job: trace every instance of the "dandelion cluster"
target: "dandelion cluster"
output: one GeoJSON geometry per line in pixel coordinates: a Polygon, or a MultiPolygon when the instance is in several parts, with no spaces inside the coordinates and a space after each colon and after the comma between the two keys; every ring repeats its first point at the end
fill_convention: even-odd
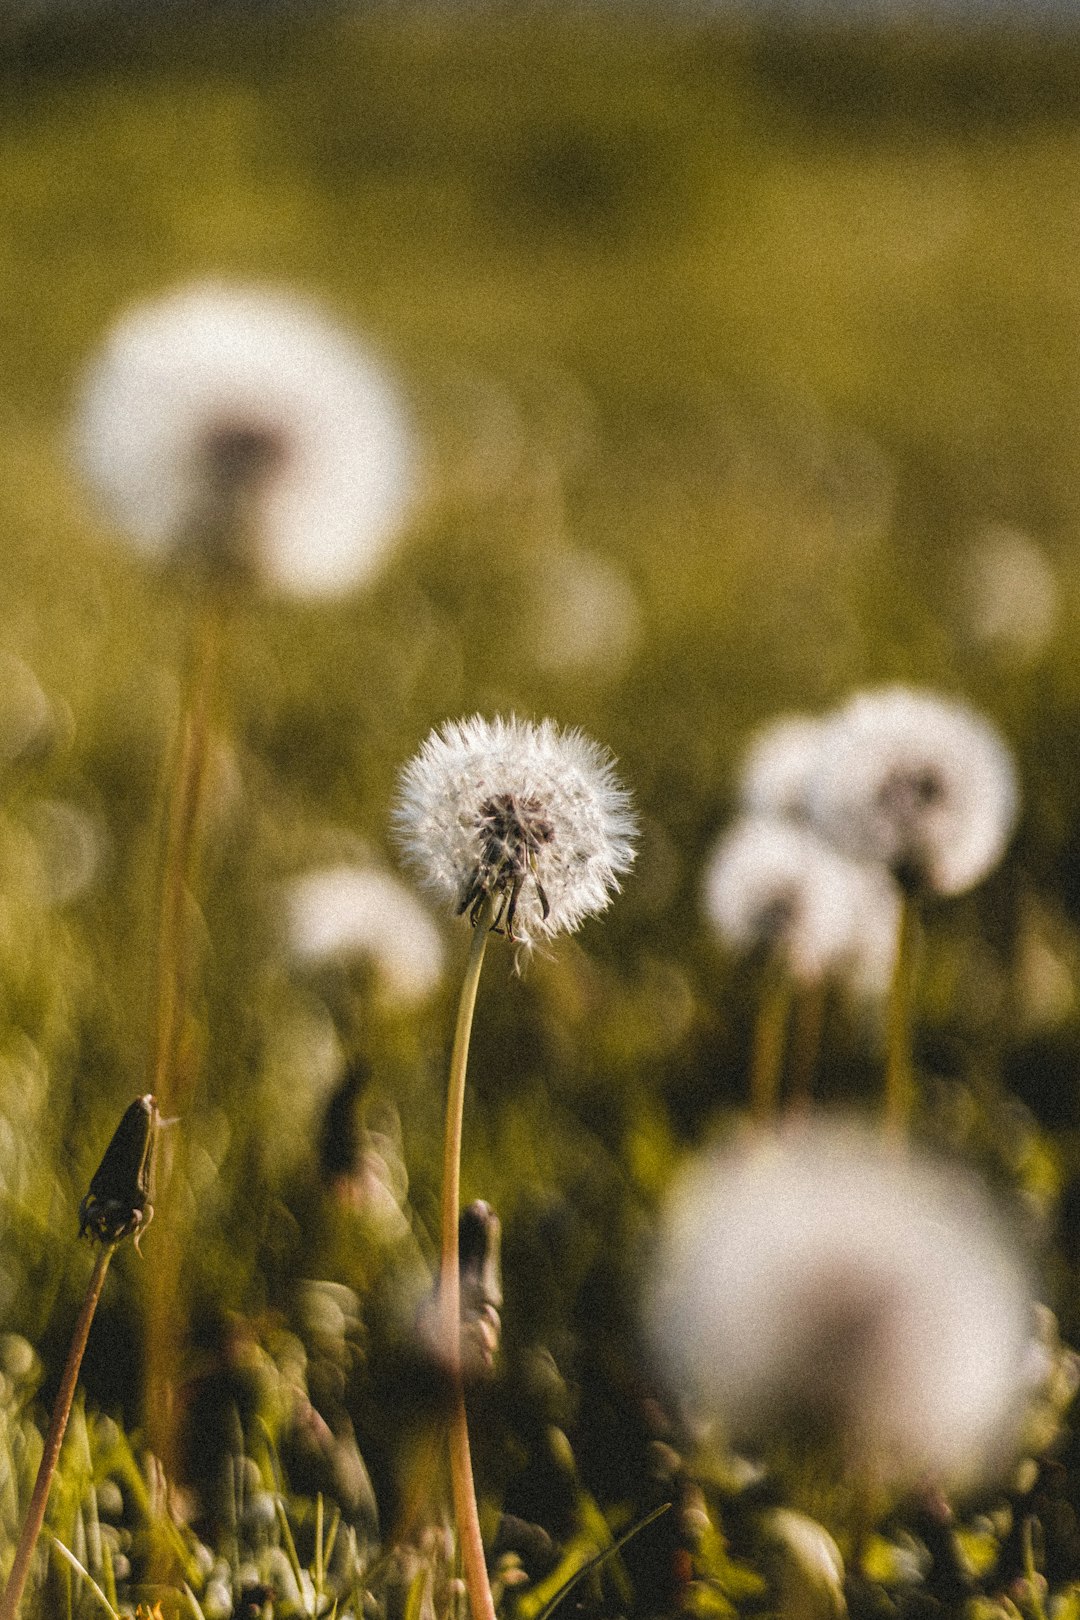
{"type": "Polygon", "coordinates": [[[489,721],[478,715],[434,731],[402,774],[394,822],[404,853],[428,888],[475,923],[486,900],[494,904],[494,923],[527,947],[578,927],[586,917],[605,909],[633,859],[634,820],[627,791],[618,783],[609,754],[577,730],[562,731],[549,719],[537,725],[513,717],[489,721]]]}
{"type": "Polygon", "coordinates": [[[873,997],[887,990],[895,961],[900,915],[899,884],[944,895],[958,894],[983,878],[1000,859],[1017,818],[1018,794],[1011,756],[991,724],[965,706],[930,693],[897,686],[857,693],[844,707],[826,717],[784,716],[756,735],[745,757],[739,787],[744,817],[718,841],[704,877],[704,912],[723,941],[735,951],[770,943],[796,979],[807,984],[833,978],[873,997]]]}

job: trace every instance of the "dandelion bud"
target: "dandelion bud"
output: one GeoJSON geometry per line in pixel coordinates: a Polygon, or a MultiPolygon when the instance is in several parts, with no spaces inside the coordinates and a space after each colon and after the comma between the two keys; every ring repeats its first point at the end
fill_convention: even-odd
{"type": "Polygon", "coordinates": [[[459,1223],[460,1283],[463,1359],[478,1373],[492,1370],[501,1338],[501,1323],[499,1315],[502,1299],[500,1255],[501,1247],[501,1224],[496,1213],[485,1201],[477,1200],[462,1211],[459,1223]]]}
{"type": "Polygon", "coordinates": [[[147,1094],[134,1100],[125,1112],[108,1146],[79,1209],[79,1236],[86,1235],[104,1244],[113,1244],[132,1234],[136,1240],[152,1218],[153,1167],[159,1117],[155,1097],[147,1094]]]}

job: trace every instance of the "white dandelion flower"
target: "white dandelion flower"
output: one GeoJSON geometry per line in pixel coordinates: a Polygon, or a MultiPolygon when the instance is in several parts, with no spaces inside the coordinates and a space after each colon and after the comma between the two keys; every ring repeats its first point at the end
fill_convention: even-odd
{"type": "Polygon", "coordinates": [[[831,978],[845,983],[859,995],[883,996],[891,980],[899,935],[900,894],[883,868],[856,863],[829,846],[808,827],[757,816],[738,822],[719,840],[705,874],[703,899],[706,916],[724,944],[737,953],[765,945],[775,951],[793,977],[807,987],[831,978]]]}
{"type": "Polygon", "coordinates": [[[1030,1362],[1036,1312],[1028,1272],[1012,1233],[977,1182],[956,1166],[892,1150],[864,1128],[817,1121],[790,1134],[700,1163],[685,1174],[671,1202],[648,1297],[647,1316],[656,1349],[691,1403],[720,1424],[732,1440],[765,1444],[785,1434],[832,1434],[840,1440],[847,1468],[880,1486],[902,1488],[929,1482],[951,1490],[994,1476],[1014,1458],[1033,1385],[1030,1362]]]}
{"type": "Polygon", "coordinates": [[[361,958],[373,966],[380,989],[391,1002],[414,1003],[435,992],[442,978],[444,950],[441,935],[429,913],[398,879],[376,868],[342,865],[305,874],[294,881],[285,894],[289,950],[299,963],[308,965],[334,959],[361,958]]]}
{"type": "Polygon", "coordinates": [[[806,817],[809,785],[818,767],[821,747],[827,733],[824,721],[810,716],[786,715],[773,720],[754,735],[744,755],[739,779],[739,798],[744,809],[751,814],[796,819],[806,817]]]}
{"type": "Polygon", "coordinates": [[[367,579],[381,563],[389,542],[406,517],[414,486],[412,439],[395,386],[379,365],[320,309],[286,292],[206,281],[136,304],[120,317],[84,378],[73,431],[76,459],[118,526],[148,555],[159,560],[185,548],[224,546],[225,555],[204,559],[227,568],[244,567],[269,588],[312,597],[342,591],[367,579]]]}
{"type": "Polygon", "coordinates": [[[617,782],[610,755],[578,730],[561,731],[550,719],[536,725],[516,718],[487,720],[478,715],[461,722],[450,722],[431,734],[402,774],[395,823],[403,850],[428,887],[475,922],[488,895],[495,901],[495,923],[525,946],[577,928],[586,917],[605,908],[632,860],[636,823],[626,790],[617,782]]]}
{"type": "Polygon", "coordinates": [[[1019,813],[1018,787],[1011,755],[993,725],[966,705],[928,692],[897,686],[859,693],[829,721],[829,735],[809,793],[811,815],[821,832],[856,857],[883,861],[903,879],[942,895],[956,895],[979,883],[1001,859],[1019,813]]]}

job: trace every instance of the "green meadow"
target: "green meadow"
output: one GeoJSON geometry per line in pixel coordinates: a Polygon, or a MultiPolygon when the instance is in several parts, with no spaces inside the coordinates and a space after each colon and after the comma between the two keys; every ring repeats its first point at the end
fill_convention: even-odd
{"type": "MultiPolygon", "coordinates": [[[[929,909],[913,1019],[918,1135],[968,1160],[1021,1218],[1063,1342],[1080,1340],[1080,37],[1023,31],[800,26],[626,5],[270,7],[259,19],[199,6],[0,19],[0,1477],[0,1566],[6,1573],[91,1257],[77,1238],[79,1203],[125,1106],[150,1088],[164,816],[196,609],[190,585],[131,548],[78,477],[69,426],[86,365],[125,306],[197,277],[270,284],[317,299],[394,373],[420,446],[419,492],[409,526],[369,586],[324,603],[245,595],[229,614],[214,705],[206,800],[185,914],[181,1118],[161,1130],[155,1222],[108,1274],[23,1614],[463,1619],[439,1441],[444,1390],[411,1330],[437,1266],[445,1071],[469,927],[447,916],[444,985],[419,1006],[393,1006],[364,964],[298,972],[282,943],[282,887],[302,872],[358,856],[400,870],[390,819],[399,771],[436,724],[480,712],[577,725],[613,751],[641,819],[638,860],[608,912],[523,963],[493,939],[479,992],[465,1112],[462,1199],[490,1202],[502,1220],[502,1342],[496,1372],[470,1395],[473,1454],[498,1608],[506,1620],[535,1620],[593,1556],[562,1616],[837,1615],[836,1599],[772,1562],[760,1515],[783,1502],[826,1524],[848,1559],[852,1615],[1065,1618],[1080,1614],[1080,1464],[1059,1397],[1019,1474],[956,1505],[958,1577],[895,1504],[866,1524],[829,1463],[783,1457],[756,1473],[663,1423],[637,1306],[658,1209],[681,1161],[734,1131],[746,1107],[760,972],[721,949],[701,915],[701,874],[734,811],[739,761],[753,730],[782,711],[822,713],[862,686],[902,681],[964,699],[993,719],[1015,754],[1024,810],[1006,860],[983,886],[929,909]],[[152,1280],[164,1228],[183,1253],[172,1322],[179,1437],[168,1483],[149,1452],[148,1377],[160,1324],[152,1280]],[[348,1128],[376,1156],[397,1217],[333,1197],[325,1165],[326,1108],[348,1062],[358,1076],[348,1128]],[[5,745],[42,696],[46,713],[29,748],[5,745]],[[672,1501],[617,1553],[610,1541],[672,1501]]],[[[838,997],[827,1005],[812,1091],[821,1108],[881,1108],[883,1029],[838,997]]]]}

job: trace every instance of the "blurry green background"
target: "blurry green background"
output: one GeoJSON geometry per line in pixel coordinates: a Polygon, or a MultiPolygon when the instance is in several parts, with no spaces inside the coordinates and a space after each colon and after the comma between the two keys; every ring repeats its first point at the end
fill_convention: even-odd
{"type": "MultiPolygon", "coordinates": [[[[678,1155],[744,1101],[753,974],[723,958],[701,924],[697,892],[707,848],[732,811],[738,756],[754,727],[780,709],[822,709],[862,683],[901,678],[962,694],[996,718],[1017,753],[1027,810],[1010,862],[984,890],[932,917],[919,1051],[931,1121],[1032,1193],[1066,1330],[1080,1328],[1069,1271],[1079,1245],[1080,1061],[1080,36],[909,21],[874,28],[626,7],[395,6],[249,13],[182,7],[9,18],[0,29],[0,652],[33,669],[53,711],[48,748],[7,767],[0,844],[0,1321],[45,1346],[59,1339],[86,1264],[72,1243],[76,1206],[120,1109],[145,1086],[162,786],[186,654],[186,603],[112,535],[71,471],[65,432],[81,368],[123,305],[197,274],[269,281],[319,296],[395,366],[425,450],[425,493],[415,525],[372,590],[328,607],[252,602],[235,625],[223,676],[221,777],[206,839],[194,1038],[206,1053],[204,1091],[185,1128],[200,1168],[192,1193],[191,1291],[256,1315],[309,1260],[300,1208],[333,1070],[319,995],[290,976],[275,944],[276,884],[361,839],[392,862],[388,823],[396,773],[434,723],[478,710],[553,716],[611,745],[643,816],[640,861],[610,913],[512,978],[510,953],[496,945],[481,989],[466,1132],[465,1197],[489,1197],[507,1221],[507,1332],[572,1343],[572,1324],[618,1339],[648,1211],[678,1155]],[[40,886],[42,802],[73,804],[97,817],[104,854],[96,880],[65,907],[45,903],[40,886]],[[602,1262],[629,1276],[625,1301],[595,1286],[602,1262]],[[574,616],[582,576],[598,605],[574,616]]],[[[420,1246],[437,1224],[438,1147],[455,970],[442,1000],[407,1018],[360,999],[348,1038],[370,1061],[375,1095],[398,1110],[420,1246]]],[[[819,1083],[823,1095],[875,1101],[881,1081],[876,1031],[835,1008],[819,1083]]],[[[138,1330],[130,1324],[94,1372],[104,1402],[135,1402],[138,1330]]],[[[139,1298],[139,1260],[125,1255],[126,1300],[139,1298]]],[[[446,925],[459,962],[466,930],[446,925]]]]}

